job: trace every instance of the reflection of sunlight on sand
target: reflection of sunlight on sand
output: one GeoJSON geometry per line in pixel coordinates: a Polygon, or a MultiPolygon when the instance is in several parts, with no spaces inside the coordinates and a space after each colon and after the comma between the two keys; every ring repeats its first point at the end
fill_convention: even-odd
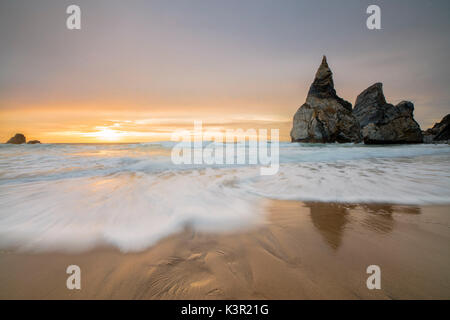
{"type": "Polygon", "coordinates": [[[207,279],[201,280],[200,281],[196,281],[191,283],[190,286],[194,288],[198,287],[202,287],[208,285],[209,283],[213,281],[212,277],[207,279]]]}

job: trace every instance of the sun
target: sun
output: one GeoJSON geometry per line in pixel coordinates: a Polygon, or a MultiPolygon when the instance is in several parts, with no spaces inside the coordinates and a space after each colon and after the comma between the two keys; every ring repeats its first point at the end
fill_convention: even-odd
{"type": "Polygon", "coordinates": [[[116,142],[121,140],[122,138],[126,133],[122,131],[117,130],[106,127],[98,127],[99,130],[90,134],[90,136],[94,137],[98,140],[103,141],[116,142]]]}

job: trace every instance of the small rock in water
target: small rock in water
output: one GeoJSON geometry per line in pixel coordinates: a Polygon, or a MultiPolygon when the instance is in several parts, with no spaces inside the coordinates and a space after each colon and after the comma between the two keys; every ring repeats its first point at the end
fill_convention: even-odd
{"type": "Polygon", "coordinates": [[[28,142],[26,143],[28,144],[40,144],[42,143],[38,140],[32,140],[28,142]]]}

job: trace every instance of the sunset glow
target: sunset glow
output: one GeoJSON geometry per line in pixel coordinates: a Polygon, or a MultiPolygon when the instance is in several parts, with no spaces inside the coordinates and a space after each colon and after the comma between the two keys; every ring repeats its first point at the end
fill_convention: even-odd
{"type": "Polygon", "coordinates": [[[91,133],[84,133],[83,135],[87,136],[88,137],[94,137],[100,141],[108,141],[115,142],[120,141],[123,136],[127,134],[127,132],[124,132],[113,129],[106,127],[97,127],[98,131],[91,133]]]}
{"type": "Polygon", "coordinates": [[[29,139],[38,139],[50,143],[121,143],[134,142],[169,141],[173,132],[178,129],[192,130],[195,121],[202,121],[204,129],[211,132],[223,131],[229,129],[279,129],[281,141],[288,141],[291,124],[291,119],[277,115],[260,115],[244,114],[236,112],[226,117],[217,115],[217,111],[213,109],[211,113],[199,112],[186,113],[160,112],[150,113],[144,112],[113,110],[103,110],[99,107],[97,112],[93,113],[83,109],[71,110],[63,109],[54,111],[43,108],[38,110],[27,110],[28,118],[24,118],[21,110],[6,110],[0,118],[0,139],[4,140],[15,133],[20,132],[26,135],[29,139]]]}
{"type": "Polygon", "coordinates": [[[14,1],[1,9],[0,30],[10,32],[2,40],[0,59],[2,70],[0,77],[0,141],[6,141],[16,133],[23,133],[28,140],[35,139],[48,143],[140,142],[170,139],[171,132],[178,128],[191,128],[195,120],[202,121],[207,128],[276,128],[280,130],[280,140],[288,141],[293,115],[305,99],[315,71],[324,53],[334,73],[336,89],[341,97],[354,104],[357,95],[375,81],[384,82],[385,93],[393,104],[407,99],[415,103],[414,115],[424,130],[445,116],[450,97],[447,85],[448,65],[445,54],[450,46],[447,36],[443,32],[448,21],[445,11],[419,5],[422,19],[410,18],[397,2],[386,4],[386,12],[398,12],[394,20],[386,16],[385,25],[404,23],[395,27],[395,32],[368,32],[364,22],[353,17],[365,17],[366,6],[360,3],[347,4],[328,2],[324,8],[300,1],[286,3],[281,11],[277,2],[258,3],[256,7],[239,3],[239,10],[226,2],[196,3],[186,8],[163,2],[135,2],[128,4],[118,2],[106,9],[100,2],[81,1],[83,10],[94,20],[86,20],[86,28],[69,32],[64,25],[65,3],[22,4],[14,1]],[[260,23],[262,17],[272,16],[273,26],[260,23]],[[437,48],[431,58],[428,48],[437,48]],[[326,13],[330,19],[316,19],[326,13]],[[207,6],[210,14],[203,15],[207,6]],[[418,25],[408,24],[413,19],[418,25]]]}

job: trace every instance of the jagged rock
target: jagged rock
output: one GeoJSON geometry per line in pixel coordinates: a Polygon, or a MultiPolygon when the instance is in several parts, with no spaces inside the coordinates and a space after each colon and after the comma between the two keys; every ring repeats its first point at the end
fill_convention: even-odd
{"type": "Polygon", "coordinates": [[[38,140],[32,140],[28,142],[26,143],[28,144],[40,144],[42,143],[38,140]]]}
{"type": "Polygon", "coordinates": [[[423,132],[424,139],[424,143],[443,142],[448,142],[450,139],[450,114],[446,115],[441,121],[442,122],[437,123],[431,128],[423,132]]]}
{"type": "Polygon", "coordinates": [[[311,86],[305,103],[298,110],[294,116],[293,125],[291,132],[291,138],[293,142],[317,142],[321,143],[336,142],[357,142],[361,141],[360,128],[358,123],[352,113],[352,105],[348,102],[337,96],[334,85],[332,73],[327,63],[325,55],[315,77],[314,81],[311,86]]]}
{"type": "Polygon", "coordinates": [[[9,144],[22,144],[26,142],[26,139],[24,135],[20,133],[17,133],[14,137],[10,138],[7,142],[9,144]]]}
{"type": "Polygon", "coordinates": [[[353,110],[353,114],[358,121],[361,128],[361,133],[366,144],[421,143],[423,139],[419,124],[415,121],[413,116],[414,106],[412,102],[404,101],[395,106],[386,102],[381,83],[376,83],[365,90],[358,96],[353,110]]]}

